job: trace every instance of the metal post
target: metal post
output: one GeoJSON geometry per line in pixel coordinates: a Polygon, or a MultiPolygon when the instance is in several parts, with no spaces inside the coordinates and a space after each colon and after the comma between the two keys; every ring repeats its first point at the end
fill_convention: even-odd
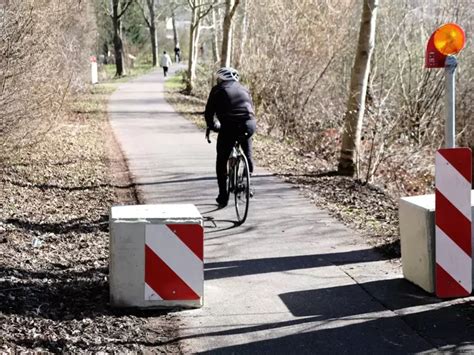
{"type": "Polygon", "coordinates": [[[445,132],[445,148],[455,148],[455,72],[457,65],[457,60],[455,56],[450,55],[446,57],[445,65],[446,81],[446,97],[447,101],[446,106],[447,113],[446,117],[445,132]]]}

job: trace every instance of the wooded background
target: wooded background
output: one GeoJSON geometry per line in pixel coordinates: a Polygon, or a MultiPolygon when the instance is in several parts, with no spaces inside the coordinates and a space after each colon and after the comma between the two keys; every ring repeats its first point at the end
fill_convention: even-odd
{"type": "Polygon", "coordinates": [[[474,16],[471,0],[450,1],[446,0],[172,0],[3,0],[0,4],[0,108],[2,164],[8,162],[22,146],[31,145],[54,126],[67,95],[87,88],[90,72],[89,56],[96,56],[101,66],[114,64],[116,76],[126,75],[128,68],[140,61],[155,65],[164,49],[172,55],[175,47],[179,45],[186,67],[183,77],[186,83],[186,93],[205,99],[214,81],[212,73],[221,66],[234,66],[240,71],[243,83],[250,88],[255,102],[260,134],[288,142],[329,161],[338,173],[352,175],[363,182],[378,183],[396,195],[428,192],[433,189],[434,151],[443,146],[444,126],[444,71],[424,69],[424,52],[429,35],[444,22],[457,22],[466,30],[467,46],[460,54],[457,75],[457,145],[474,147],[473,103],[474,99],[474,53],[472,43],[474,16]]]}

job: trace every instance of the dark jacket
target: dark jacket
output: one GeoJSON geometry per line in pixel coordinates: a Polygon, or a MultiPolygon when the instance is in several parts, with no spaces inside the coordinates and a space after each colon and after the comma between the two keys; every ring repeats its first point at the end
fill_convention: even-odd
{"type": "Polygon", "coordinates": [[[246,121],[255,119],[255,115],[252,100],[248,90],[237,81],[223,81],[212,88],[206,105],[205,116],[207,127],[212,128],[214,127],[214,115],[216,115],[223,129],[235,127],[246,121]]]}

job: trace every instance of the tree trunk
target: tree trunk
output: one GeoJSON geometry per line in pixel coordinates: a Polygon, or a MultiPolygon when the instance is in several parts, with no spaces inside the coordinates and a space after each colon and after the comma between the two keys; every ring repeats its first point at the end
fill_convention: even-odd
{"type": "Polygon", "coordinates": [[[173,30],[174,46],[175,48],[179,47],[179,41],[177,29],[176,25],[175,12],[176,11],[172,10],[172,24],[173,30]]]}
{"type": "Polygon", "coordinates": [[[214,64],[216,64],[220,62],[219,48],[219,41],[218,32],[219,34],[218,27],[218,22],[216,19],[216,10],[214,7],[212,10],[212,23],[213,27],[212,40],[212,50],[213,54],[214,64]]]}
{"type": "Polygon", "coordinates": [[[189,94],[193,91],[194,87],[194,83],[196,75],[196,66],[199,54],[198,45],[199,47],[199,39],[201,27],[201,20],[206,16],[207,16],[217,2],[217,0],[213,0],[211,3],[205,4],[203,0],[189,0],[188,2],[190,6],[192,12],[190,30],[189,57],[188,63],[187,84],[186,90],[189,94]]]}
{"type": "Polygon", "coordinates": [[[194,45],[191,69],[190,75],[191,81],[190,79],[191,85],[191,89],[190,93],[194,88],[194,84],[196,77],[196,68],[198,60],[199,54],[199,40],[201,28],[201,24],[199,20],[194,31],[194,45]]]}
{"type": "Polygon", "coordinates": [[[194,87],[194,83],[196,75],[196,65],[198,54],[198,44],[200,28],[200,19],[198,11],[200,11],[196,8],[192,8],[192,17],[190,29],[189,57],[188,64],[188,77],[186,90],[189,94],[193,91],[194,87]]]}
{"type": "Polygon", "coordinates": [[[223,34],[221,56],[221,67],[229,67],[231,64],[232,39],[232,20],[240,0],[226,0],[226,7],[223,25],[223,34]]]}
{"type": "Polygon", "coordinates": [[[248,25],[247,13],[248,9],[248,2],[247,0],[243,0],[243,9],[241,25],[240,30],[240,41],[238,51],[236,51],[235,60],[235,65],[237,68],[240,67],[243,53],[244,51],[245,46],[247,37],[248,25]]]}
{"type": "MultiPolygon", "coordinates": [[[[220,66],[223,67],[230,67],[230,54],[231,38],[230,40],[231,34],[231,20],[228,14],[227,7],[226,10],[226,14],[224,18],[223,27],[223,33],[220,66]]],[[[228,4],[230,0],[227,1],[228,4]]]]}
{"type": "Polygon", "coordinates": [[[114,34],[113,38],[114,46],[115,59],[116,69],[116,76],[119,77],[124,74],[123,57],[123,43],[120,35],[121,27],[121,23],[119,15],[119,0],[113,0],[112,8],[113,8],[112,18],[114,34]]]}
{"type": "Polygon", "coordinates": [[[154,25],[149,28],[150,34],[151,45],[152,51],[152,64],[154,67],[158,65],[158,47],[157,42],[156,29],[154,25]]]}
{"type": "Polygon", "coordinates": [[[149,30],[150,32],[150,36],[152,51],[152,64],[154,67],[158,65],[158,47],[156,30],[155,21],[155,0],[147,0],[147,4],[149,9],[150,18],[149,22],[150,26],[149,30]]]}
{"type": "MultiPolygon", "coordinates": [[[[119,24],[114,21],[114,41],[113,39],[114,45],[115,60],[116,68],[116,76],[122,76],[124,72],[123,65],[123,45],[118,29],[115,28],[121,25],[119,24]]],[[[117,22],[119,22],[118,19],[117,22]]]]}
{"type": "Polygon", "coordinates": [[[363,0],[363,6],[357,50],[351,76],[350,91],[346,111],[344,118],[344,130],[342,133],[342,143],[338,168],[338,172],[343,175],[353,176],[357,172],[356,159],[356,155],[359,151],[363,121],[365,110],[365,103],[367,90],[368,78],[370,71],[370,62],[375,43],[376,14],[379,0],[363,0]]]}

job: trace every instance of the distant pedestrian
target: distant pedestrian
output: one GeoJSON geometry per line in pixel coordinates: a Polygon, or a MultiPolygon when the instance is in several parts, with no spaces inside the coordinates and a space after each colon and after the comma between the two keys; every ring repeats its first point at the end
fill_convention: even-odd
{"type": "Polygon", "coordinates": [[[179,45],[176,45],[175,50],[174,48],[175,56],[175,61],[176,63],[180,63],[181,56],[180,55],[180,50],[179,45]]]}
{"type": "Polygon", "coordinates": [[[166,78],[168,71],[168,70],[172,63],[170,56],[168,55],[166,51],[164,51],[162,56],[160,60],[160,65],[163,69],[164,75],[166,78]]]}

